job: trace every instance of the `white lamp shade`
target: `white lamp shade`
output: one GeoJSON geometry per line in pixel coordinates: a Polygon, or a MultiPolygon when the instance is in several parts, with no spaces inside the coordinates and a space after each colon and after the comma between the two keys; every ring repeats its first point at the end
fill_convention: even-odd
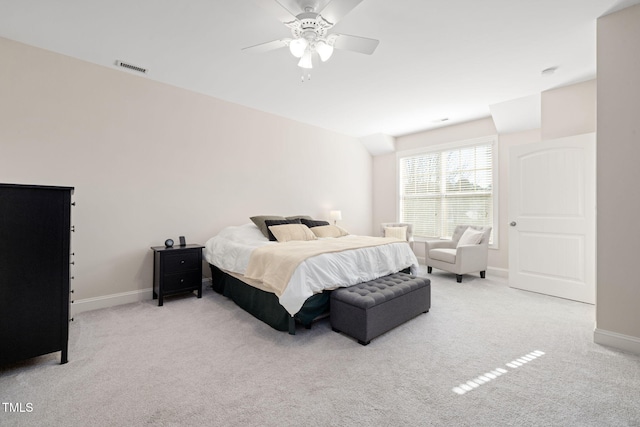
{"type": "Polygon", "coordinates": [[[294,57],[300,58],[303,56],[308,45],[308,43],[306,39],[302,38],[292,40],[289,44],[290,51],[294,57]]]}
{"type": "Polygon", "coordinates": [[[331,211],[330,212],[330,218],[334,220],[342,220],[341,211],[339,210],[333,210],[331,211]]]}
{"type": "Polygon", "coordinates": [[[311,51],[307,49],[304,53],[300,60],[298,64],[298,66],[302,68],[309,69],[313,68],[312,59],[312,55],[311,51]]]}
{"type": "Polygon", "coordinates": [[[325,42],[323,41],[319,41],[316,45],[315,47],[318,54],[320,58],[323,62],[327,61],[332,55],[334,48],[325,42]]]}

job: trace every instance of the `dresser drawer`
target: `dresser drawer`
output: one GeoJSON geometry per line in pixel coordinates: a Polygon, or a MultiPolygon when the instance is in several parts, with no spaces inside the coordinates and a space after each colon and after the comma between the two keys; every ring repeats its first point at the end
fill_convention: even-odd
{"type": "Polygon", "coordinates": [[[201,284],[202,279],[201,275],[201,271],[189,271],[188,272],[171,274],[164,277],[163,288],[163,293],[168,293],[178,291],[198,288],[201,284]]]}
{"type": "Polygon", "coordinates": [[[201,256],[199,250],[189,251],[183,251],[185,250],[172,254],[165,254],[163,262],[164,272],[165,274],[169,274],[193,270],[201,271],[201,256]]]}

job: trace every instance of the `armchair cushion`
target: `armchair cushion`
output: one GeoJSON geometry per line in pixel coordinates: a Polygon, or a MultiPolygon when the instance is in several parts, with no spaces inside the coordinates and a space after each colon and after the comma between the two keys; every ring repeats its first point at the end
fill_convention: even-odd
{"type": "Polygon", "coordinates": [[[456,249],[451,249],[442,248],[438,249],[433,249],[429,251],[429,258],[445,262],[452,264],[455,264],[456,260],[456,249]]]}
{"type": "Polygon", "coordinates": [[[483,231],[475,230],[471,228],[467,228],[462,235],[458,241],[457,246],[469,245],[473,245],[478,244],[482,241],[483,235],[483,231]]]}
{"type": "Polygon", "coordinates": [[[380,228],[380,235],[382,236],[386,236],[385,228],[394,227],[406,227],[406,238],[403,240],[407,240],[410,243],[414,241],[413,236],[413,224],[409,223],[381,223],[380,228]]]}
{"type": "Polygon", "coordinates": [[[401,226],[396,227],[385,227],[384,230],[384,237],[392,237],[407,241],[407,227],[405,226],[401,226]]]}

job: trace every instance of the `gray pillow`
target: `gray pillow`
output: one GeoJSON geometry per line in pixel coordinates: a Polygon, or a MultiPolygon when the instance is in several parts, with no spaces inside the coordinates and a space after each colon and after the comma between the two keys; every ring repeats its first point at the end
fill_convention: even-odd
{"type": "Polygon", "coordinates": [[[265,222],[267,220],[286,220],[286,218],[282,216],[264,215],[260,216],[254,216],[249,218],[260,230],[265,237],[269,239],[269,231],[267,226],[265,222]]]}

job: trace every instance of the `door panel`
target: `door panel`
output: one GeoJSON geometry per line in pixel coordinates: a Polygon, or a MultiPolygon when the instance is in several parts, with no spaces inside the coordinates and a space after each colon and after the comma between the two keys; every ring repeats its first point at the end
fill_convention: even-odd
{"type": "Polygon", "coordinates": [[[585,280],[584,249],[584,239],[580,236],[573,236],[557,234],[533,233],[525,232],[520,234],[520,271],[526,274],[537,275],[542,278],[571,280],[580,282],[585,280]]]}
{"type": "Polygon", "coordinates": [[[510,152],[509,222],[513,225],[509,227],[509,283],[513,287],[589,303],[595,303],[595,134],[586,134],[560,139],[513,147],[510,152]]]}

